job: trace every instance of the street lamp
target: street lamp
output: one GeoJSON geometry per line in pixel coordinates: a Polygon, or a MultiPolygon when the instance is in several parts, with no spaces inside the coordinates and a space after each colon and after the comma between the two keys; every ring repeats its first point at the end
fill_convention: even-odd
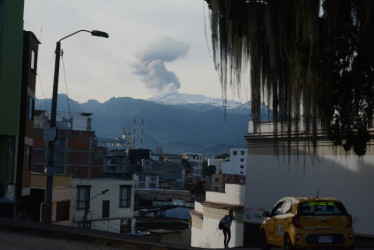
{"type": "Polygon", "coordinates": [[[43,221],[46,223],[51,223],[52,195],[53,179],[54,157],[54,145],[57,138],[56,118],[57,106],[58,81],[59,75],[59,70],[61,50],[61,41],[80,32],[86,32],[91,33],[92,36],[95,36],[107,38],[110,36],[106,33],[101,31],[95,30],[91,31],[85,30],[79,30],[71,34],[60,39],[56,44],[56,48],[55,55],[56,53],[55,62],[54,76],[53,89],[52,100],[51,115],[50,128],[45,136],[45,140],[48,141],[48,162],[46,172],[47,177],[46,184],[45,208],[44,212],[43,221]]]}
{"type": "MultiPolygon", "coordinates": [[[[88,228],[87,223],[87,215],[89,210],[90,204],[91,201],[95,198],[100,195],[102,195],[108,192],[109,190],[110,189],[106,189],[104,190],[100,193],[96,194],[94,197],[89,200],[86,200],[85,209],[84,217],[83,222],[83,226],[84,228],[88,228]]],[[[92,218],[92,215],[91,216],[92,218]]]]}

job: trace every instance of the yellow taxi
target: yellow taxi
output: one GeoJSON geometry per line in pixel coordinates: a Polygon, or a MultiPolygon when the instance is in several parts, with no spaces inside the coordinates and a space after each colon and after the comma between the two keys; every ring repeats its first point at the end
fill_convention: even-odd
{"type": "Polygon", "coordinates": [[[271,212],[267,211],[263,213],[264,220],[260,229],[260,244],[262,250],[268,250],[273,246],[282,247],[287,250],[309,248],[314,249],[325,248],[348,249],[354,249],[355,240],[354,233],[352,226],[352,218],[345,208],[341,201],[334,198],[300,197],[286,197],[279,200],[273,208],[271,212]]]}

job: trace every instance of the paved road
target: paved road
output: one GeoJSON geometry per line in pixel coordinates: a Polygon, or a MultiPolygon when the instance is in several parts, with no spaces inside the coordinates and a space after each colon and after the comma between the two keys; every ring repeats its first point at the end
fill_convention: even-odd
{"type": "MultiPolygon", "coordinates": [[[[74,250],[117,250],[121,248],[106,246],[102,246],[95,244],[72,240],[68,240],[51,238],[33,235],[29,235],[24,233],[13,232],[9,232],[0,230],[0,249],[3,250],[67,250],[65,249],[74,250]]],[[[256,250],[256,249],[260,250],[260,248],[232,248],[239,250],[256,250]]],[[[374,250],[371,248],[358,248],[361,250],[374,250]]],[[[272,250],[281,250],[281,248],[272,248],[272,250]]]]}
{"type": "Polygon", "coordinates": [[[117,250],[120,248],[107,247],[78,241],[68,240],[49,238],[21,233],[1,231],[0,229],[0,249],[3,250],[67,250],[65,249],[74,250],[117,250]]]}

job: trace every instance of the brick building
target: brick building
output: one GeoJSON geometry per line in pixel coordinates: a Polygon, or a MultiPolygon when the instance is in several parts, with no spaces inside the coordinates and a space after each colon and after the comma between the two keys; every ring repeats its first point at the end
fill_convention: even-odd
{"type": "MultiPolygon", "coordinates": [[[[71,117],[67,117],[67,114],[62,113],[57,115],[58,138],[55,144],[54,174],[67,174],[73,176],[73,178],[80,178],[95,179],[102,178],[106,159],[107,149],[103,147],[97,147],[95,143],[95,132],[90,130],[90,114],[82,113],[80,117],[75,114],[71,117]],[[79,118],[80,130],[72,130],[67,128],[74,128],[74,120],[79,118]],[[84,120],[86,120],[86,126],[82,126],[84,120]]],[[[44,129],[48,123],[46,119],[46,115],[45,111],[35,111],[34,130],[34,146],[32,152],[32,171],[43,173],[47,165],[47,154],[48,144],[44,139],[44,129]]]]}

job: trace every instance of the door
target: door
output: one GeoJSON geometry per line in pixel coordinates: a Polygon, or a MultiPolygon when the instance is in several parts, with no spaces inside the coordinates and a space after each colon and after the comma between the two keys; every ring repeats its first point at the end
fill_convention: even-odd
{"type": "Polygon", "coordinates": [[[272,244],[276,244],[274,243],[277,242],[277,235],[279,232],[279,215],[281,215],[282,208],[284,204],[284,201],[282,201],[276,204],[271,213],[271,215],[268,221],[267,222],[267,235],[268,243],[272,244]]]}

